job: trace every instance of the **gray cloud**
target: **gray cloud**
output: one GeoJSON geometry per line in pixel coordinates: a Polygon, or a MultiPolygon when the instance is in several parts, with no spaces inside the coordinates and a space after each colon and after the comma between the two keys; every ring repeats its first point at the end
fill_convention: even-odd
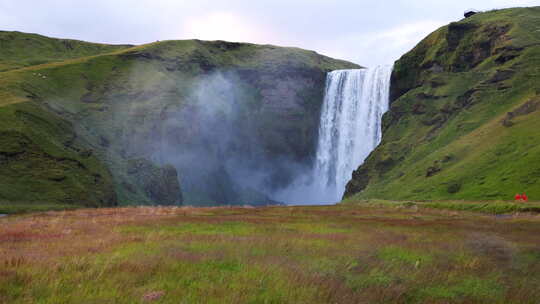
{"type": "Polygon", "coordinates": [[[196,1],[184,0],[99,0],[89,1],[55,0],[34,1],[26,0],[0,0],[0,29],[32,32],[58,37],[108,43],[127,43],[138,44],[167,39],[216,39],[293,46],[314,50],[326,55],[349,60],[367,66],[393,62],[428,33],[449,22],[460,19],[464,10],[469,8],[484,9],[540,5],[540,0],[484,0],[480,1],[452,0],[439,1],[417,0],[374,1],[352,0],[264,0],[258,1],[238,0],[220,1],[200,0],[196,1]]]}

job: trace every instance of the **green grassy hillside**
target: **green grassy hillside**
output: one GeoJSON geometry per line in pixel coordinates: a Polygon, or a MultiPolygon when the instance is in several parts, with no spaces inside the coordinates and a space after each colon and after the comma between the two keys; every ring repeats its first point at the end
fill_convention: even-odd
{"type": "Polygon", "coordinates": [[[132,47],[129,45],[110,45],[84,42],[76,40],[64,39],[57,39],[46,37],[41,35],[16,32],[0,31],[0,72],[18,68],[71,59],[101,54],[132,47]]]}
{"type": "Polygon", "coordinates": [[[540,7],[492,11],[479,14],[441,28],[430,35],[396,62],[392,77],[391,108],[384,118],[382,143],[353,175],[353,180],[348,184],[346,196],[352,199],[368,198],[436,200],[441,199],[512,199],[515,192],[525,192],[534,199],[540,198],[540,7]]]}
{"type": "Polygon", "coordinates": [[[7,202],[22,201],[32,206],[52,202],[84,206],[106,206],[115,205],[117,200],[113,189],[111,176],[109,172],[78,137],[70,123],[57,115],[43,110],[31,103],[22,103],[0,108],[0,201],[0,206],[7,202]]]}
{"type": "MultiPolygon", "coordinates": [[[[237,83],[237,99],[247,100],[247,106],[239,111],[246,131],[257,132],[261,148],[277,158],[285,154],[301,160],[308,159],[315,141],[326,72],[334,69],[359,67],[351,63],[333,59],[302,49],[213,41],[165,41],[134,47],[100,45],[74,41],[52,39],[36,35],[13,32],[0,34],[2,38],[0,65],[4,67],[0,75],[0,131],[7,135],[2,137],[1,160],[9,165],[1,167],[0,201],[19,204],[79,204],[88,206],[122,204],[168,204],[182,202],[182,195],[178,179],[183,174],[168,164],[167,147],[174,146],[178,150],[196,144],[206,146],[213,160],[223,162],[218,150],[212,151],[213,143],[198,140],[201,127],[197,119],[200,110],[194,100],[194,89],[212,79],[213,75],[222,73],[237,83]]],[[[207,173],[216,176],[214,184],[202,185],[191,196],[206,195],[205,199],[220,202],[215,198],[242,197],[236,192],[243,191],[245,198],[258,197],[252,190],[234,188],[219,169],[207,173]]],[[[210,88],[208,94],[217,101],[222,102],[219,111],[226,112],[228,107],[221,98],[222,90],[210,88]]],[[[241,145],[251,149],[255,144],[241,145]]]]}

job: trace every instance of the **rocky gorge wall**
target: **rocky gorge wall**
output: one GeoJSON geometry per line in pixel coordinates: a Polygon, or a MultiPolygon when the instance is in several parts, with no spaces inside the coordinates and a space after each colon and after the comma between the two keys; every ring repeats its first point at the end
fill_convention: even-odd
{"type": "MultiPolygon", "coordinates": [[[[63,131],[75,133],[82,150],[97,161],[109,177],[107,185],[115,194],[114,204],[176,204],[183,202],[199,204],[272,203],[269,193],[287,183],[297,171],[310,164],[314,152],[326,73],[330,70],[359,67],[354,64],[329,58],[312,52],[299,49],[236,43],[188,40],[184,41],[165,41],[137,47],[118,47],[114,52],[32,66],[3,73],[6,80],[0,88],[5,93],[6,113],[8,108],[30,104],[70,125],[63,131]]],[[[58,149],[66,150],[67,145],[59,144],[58,149]]]]}

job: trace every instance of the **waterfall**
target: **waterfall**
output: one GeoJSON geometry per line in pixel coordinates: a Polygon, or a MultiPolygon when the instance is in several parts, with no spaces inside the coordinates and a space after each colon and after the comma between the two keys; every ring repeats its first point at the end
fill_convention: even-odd
{"type": "Polygon", "coordinates": [[[277,201],[285,202],[289,204],[323,204],[336,203],[340,201],[344,193],[346,185],[352,176],[352,172],[357,169],[380,142],[382,137],[381,122],[382,116],[388,109],[389,101],[390,78],[392,70],[392,66],[382,66],[371,69],[339,70],[328,73],[326,83],[325,95],[321,112],[318,143],[316,154],[316,162],[313,168],[299,177],[288,187],[275,194],[273,198],[277,201]]]}
{"type": "Polygon", "coordinates": [[[344,194],[346,183],[351,179],[352,172],[357,169],[381,141],[381,117],[388,110],[391,66],[381,66],[372,69],[352,70],[341,70],[330,72],[327,76],[326,89],[321,116],[315,166],[313,176],[313,183],[319,196],[318,201],[327,202],[339,202],[344,194]]]}

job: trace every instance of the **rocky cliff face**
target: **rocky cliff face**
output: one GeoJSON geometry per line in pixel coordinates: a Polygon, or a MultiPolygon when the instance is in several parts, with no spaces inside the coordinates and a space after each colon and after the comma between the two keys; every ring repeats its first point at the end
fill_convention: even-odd
{"type": "MultiPolygon", "coordinates": [[[[190,41],[166,41],[137,47],[92,45],[80,42],[71,42],[79,52],[59,46],[54,48],[70,55],[50,53],[37,65],[27,61],[22,69],[12,63],[18,60],[5,55],[6,69],[0,82],[0,113],[12,122],[2,126],[2,131],[12,131],[21,120],[13,113],[30,104],[41,115],[53,115],[62,128],[58,129],[59,136],[74,134],[78,143],[73,158],[77,161],[88,157],[102,177],[102,200],[107,200],[107,204],[126,203],[146,204],[210,203],[271,203],[268,193],[292,180],[297,169],[310,163],[316,141],[320,108],[323,97],[326,72],[334,69],[355,68],[354,64],[332,59],[302,49],[221,42],[190,41]],[[97,56],[88,56],[88,52],[94,52],[97,56]]],[[[70,189],[71,184],[66,183],[78,165],[72,165],[61,170],[68,178],[48,187],[47,202],[59,198],[56,188],[70,189]]],[[[80,188],[91,189],[93,172],[80,170],[80,188]]],[[[0,191],[0,198],[35,201],[37,196],[18,193],[8,196],[6,191],[0,191]]],[[[38,39],[39,45],[57,43],[54,39],[33,35],[26,41],[38,39]]],[[[29,159],[22,159],[25,168],[22,172],[40,181],[28,165],[29,159]]],[[[62,142],[54,146],[61,152],[71,151],[68,144],[62,142]]],[[[53,135],[47,129],[39,133],[49,140],[53,135]]],[[[40,150],[44,144],[35,135],[33,141],[40,150]]],[[[19,180],[8,180],[6,187],[20,184],[19,180]]],[[[26,136],[38,128],[32,127],[21,133],[26,136]]],[[[78,202],[83,195],[74,195],[69,201],[78,202]]],[[[7,35],[27,35],[19,33],[3,33],[7,35]]],[[[96,200],[89,196],[88,202],[96,200]]]]}
{"type": "MultiPolygon", "coordinates": [[[[160,163],[170,163],[179,170],[186,201],[195,204],[216,204],[272,203],[271,192],[288,184],[299,173],[299,168],[309,166],[315,149],[318,126],[327,70],[356,67],[356,65],[331,59],[305,50],[223,42],[181,41],[172,41],[122,54],[122,60],[137,62],[124,71],[118,71],[120,79],[128,78],[141,84],[136,87],[120,89],[131,93],[119,97],[117,86],[98,88],[106,103],[135,98],[109,113],[131,113],[122,117],[122,149],[127,157],[145,157],[160,163]],[[130,127],[143,124],[141,128],[130,127]]],[[[123,87],[125,82],[112,81],[123,87]]]]}
{"type": "Polygon", "coordinates": [[[363,198],[414,199],[510,199],[516,192],[523,191],[540,196],[540,184],[539,133],[531,131],[538,127],[539,113],[535,105],[540,93],[540,23],[540,7],[485,12],[444,27],[431,34],[396,62],[392,77],[391,108],[384,118],[383,142],[354,174],[347,188],[346,197],[363,198]]]}

